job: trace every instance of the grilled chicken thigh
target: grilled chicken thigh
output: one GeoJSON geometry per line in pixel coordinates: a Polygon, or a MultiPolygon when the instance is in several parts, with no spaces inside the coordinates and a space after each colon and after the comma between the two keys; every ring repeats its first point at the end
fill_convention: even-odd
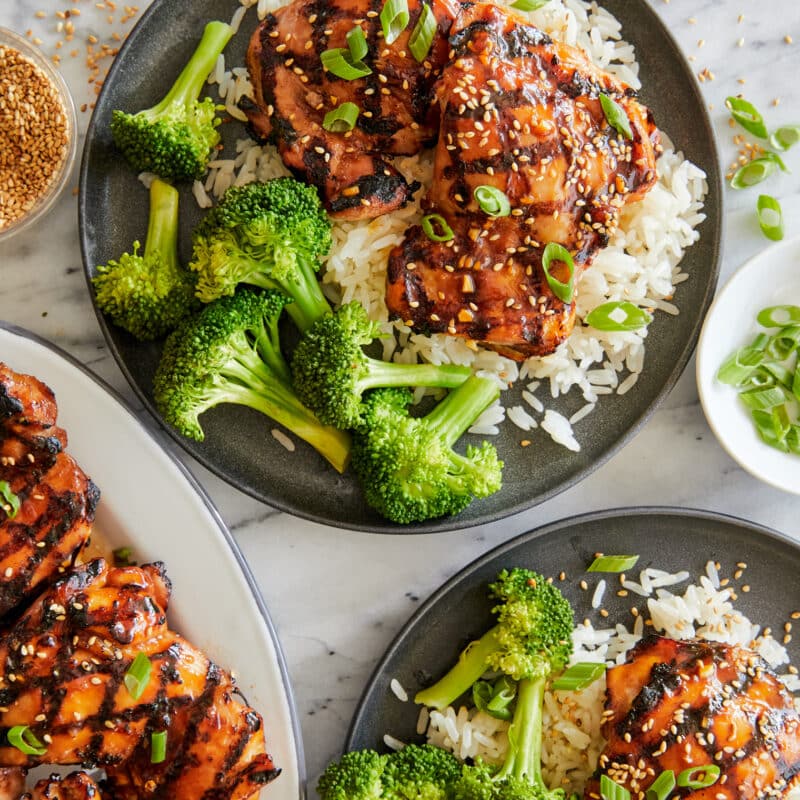
{"type": "Polygon", "coordinates": [[[85,772],[74,772],[65,777],[54,774],[48,778],[38,781],[31,793],[24,794],[19,800],[102,800],[102,795],[98,786],[85,772]]]}
{"type": "MultiPolygon", "coordinates": [[[[455,236],[448,242],[431,241],[419,226],[412,227],[390,255],[386,301],[391,314],[421,332],[444,332],[476,340],[516,360],[550,353],[568,336],[574,324],[575,304],[562,302],[549,287],[541,264],[544,247],[551,242],[562,244],[573,256],[577,273],[587,265],[617,227],[620,207],[641,197],[655,184],[659,136],[648,109],[639,103],[629,87],[593,65],[581,50],[559,43],[506,10],[485,2],[464,9],[450,30],[450,57],[435,88],[441,114],[439,138],[435,155],[435,179],[424,204],[429,211],[443,216],[455,236]],[[489,217],[476,202],[473,191],[481,186],[495,187],[506,195],[511,206],[509,216],[489,217]],[[601,106],[600,94],[613,98],[627,114],[633,139],[626,139],[609,124],[601,106]]],[[[566,265],[555,263],[550,273],[563,283],[569,278],[566,265]]]]}
{"type": "MultiPolygon", "coordinates": [[[[700,790],[677,789],[679,794],[698,800],[752,800],[762,797],[782,797],[800,782],[800,719],[790,694],[758,655],[742,648],[706,641],[678,641],[650,635],[629,652],[627,663],[608,670],[606,712],[602,731],[608,742],[599,762],[599,770],[630,790],[633,800],[644,798],[647,787],[663,770],[672,769],[676,775],[687,768],[713,764],[721,768],[719,779],[711,786],[700,790]]],[[[598,800],[600,795],[596,779],[587,789],[586,796],[591,800],[598,800]]]]}
{"type": "Polygon", "coordinates": [[[0,765],[29,768],[44,763],[102,766],[108,774],[108,795],[118,800],[142,798],[181,800],[218,797],[239,800],[253,796],[279,773],[266,751],[261,716],[238,699],[232,677],[167,626],[165,613],[170,587],[161,565],[111,569],[101,558],[71,569],[31,605],[0,641],[0,723],[5,728],[25,724],[45,747],[42,756],[26,755],[10,745],[0,746],[0,765]],[[126,672],[139,652],[151,661],[151,676],[140,697],[135,700],[123,681],[126,672]],[[166,757],[163,763],[151,764],[151,734],[166,731],[166,757]]]}
{"type": "Polygon", "coordinates": [[[21,503],[18,513],[10,518],[9,509],[0,510],[0,617],[56,576],[63,565],[72,563],[89,538],[99,495],[98,489],[65,451],[67,440],[65,432],[56,425],[57,409],[53,392],[36,378],[16,373],[0,362],[0,481],[5,481],[21,503]]]}
{"type": "Polygon", "coordinates": [[[438,28],[426,60],[419,64],[410,52],[408,42],[424,4],[419,0],[409,0],[410,23],[396,40],[386,45],[379,16],[382,6],[367,0],[297,0],[267,16],[251,38],[247,62],[256,100],[242,106],[257,137],[273,139],[286,165],[297,175],[315,185],[332,216],[341,219],[372,218],[404,206],[419,185],[409,184],[384,156],[411,155],[435,139],[439,119],[433,104],[433,85],[448,54],[447,33],[460,6],[457,0],[433,0],[431,6],[438,28]],[[369,50],[363,61],[371,70],[370,76],[346,81],[323,69],[320,54],[329,49],[348,47],[346,35],[357,25],[364,31],[369,50]],[[347,132],[330,132],[321,127],[326,114],[346,102],[355,103],[360,112],[354,130],[347,132]]]}

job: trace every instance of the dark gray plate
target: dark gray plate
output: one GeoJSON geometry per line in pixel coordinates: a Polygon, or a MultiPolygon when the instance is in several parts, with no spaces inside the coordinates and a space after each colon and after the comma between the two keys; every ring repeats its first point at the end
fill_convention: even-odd
{"type": "MultiPolygon", "coordinates": [[[[303,441],[290,456],[270,434],[272,425],[250,410],[228,406],[211,411],[202,419],[207,438],[201,445],[175,436],[181,445],[204,465],[241,490],[276,507],[309,519],[338,526],[380,532],[415,532],[440,531],[491,522],[538,504],[582,479],[619,449],[639,428],[675,383],[689,358],[717,281],[722,227],[720,174],[712,131],[702,98],[692,75],[672,39],[645,0],[606,0],[605,6],[623,22],[623,35],[635,45],[641,67],[642,97],[686,156],[705,170],[710,184],[700,242],[690,249],[682,265],[692,278],[679,286],[675,299],[682,312],[676,319],[660,313],[649,330],[646,368],[635,389],[621,397],[605,397],[591,417],[577,427],[583,450],[576,455],[554,444],[544,432],[534,434],[532,448],[520,448],[521,432],[508,422],[496,443],[506,465],[504,487],[496,496],[475,503],[460,516],[404,528],[384,521],[367,508],[352,476],[339,476],[303,441]]],[[[190,54],[206,21],[213,18],[228,20],[239,4],[234,0],[157,0],[130,34],[106,80],[90,126],[82,163],[79,214],[83,257],[88,280],[98,265],[118,256],[146,232],[147,194],[113,146],[108,127],[113,108],[135,109],[148,107],[159,99],[190,54]]],[[[129,382],[154,414],[151,397],[152,379],[161,345],[139,343],[98,315],[108,344],[129,382]]],[[[183,188],[182,257],[190,255],[189,232],[200,216],[188,187],[183,188]]],[[[251,9],[238,36],[228,48],[226,64],[244,64],[243,54],[256,17],[251,9]]],[[[560,400],[554,407],[569,417],[584,403],[577,396],[560,400]]],[[[228,143],[245,134],[243,126],[235,122],[222,127],[228,143]]],[[[517,391],[507,394],[508,406],[519,402],[517,391]]]]}
{"type": "MultiPolygon", "coordinates": [[[[739,519],[710,512],[667,508],[632,508],[603,511],[555,522],[511,540],[473,562],[436,591],[406,624],[380,660],[358,704],[344,749],[383,748],[383,735],[388,733],[404,742],[420,740],[415,732],[419,709],[413,702],[401,703],[390,689],[390,681],[396,677],[412,699],[417,690],[445,673],[464,646],[484,633],[493,624],[486,587],[503,568],[522,567],[534,569],[549,577],[565,571],[566,581],[557,583],[575,609],[576,620],[590,619],[595,627],[607,627],[619,622],[630,627],[633,621],[630,609],[635,603],[646,612],[645,597],[617,597],[616,576],[584,575],[596,552],[641,555],[638,564],[628,575],[638,581],[638,571],[649,566],[673,572],[688,570],[693,577],[704,573],[708,559],[721,563],[720,577],[732,576],[738,561],[748,564],[740,580],[732,582],[735,587],[750,584],[750,593],[739,592],[735,605],[754,623],[773,628],[778,638],[791,613],[800,607],[800,588],[796,582],[800,563],[800,545],[773,530],[739,519]],[[607,620],[591,607],[592,592],[601,576],[608,582],[602,606],[610,612],[607,620]],[[583,592],[577,584],[585,576],[590,588],[583,592]]],[[[796,664],[800,650],[796,639],[786,647],[796,664]]],[[[682,593],[687,584],[679,584],[670,591],[682,593]]]]}

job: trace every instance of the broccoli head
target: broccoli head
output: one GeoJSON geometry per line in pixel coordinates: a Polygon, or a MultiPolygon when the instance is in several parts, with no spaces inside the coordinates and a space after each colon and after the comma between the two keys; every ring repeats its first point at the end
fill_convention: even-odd
{"type": "Polygon", "coordinates": [[[322,206],[315,188],[288,177],[228,189],[217,206],[211,209],[193,232],[193,258],[190,266],[197,274],[197,295],[204,303],[231,294],[242,283],[281,291],[293,300],[287,311],[302,332],[330,311],[330,307],[321,290],[317,277],[319,259],[327,254],[331,245],[331,224],[322,206]]]}
{"type": "Polygon", "coordinates": [[[346,752],[338,762],[330,763],[320,777],[317,786],[317,792],[323,800],[380,800],[383,796],[382,776],[386,766],[387,757],[372,750],[346,752]]]}
{"type": "Polygon", "coordinates": [[[237,293],[205,306],[199,313],[183,322],[167,339],[154,380],[154,400],[164,419],[184,435],[200,441],[205,437],[198,417],[208,409],[223,403],[239,404],[255,409],[279,423],[313,446],[340,472],[344,470],[349,454],[350,438],[339,430],[322,424],[298,399],[291,388],[289,371],[280,349],[278,319],[288,299],[278,292],[242,288],[237,293]]]}
{"type": "Polygon", "coordinates": [[[206,171],[211,151],[221,141],[217,128],[220,122],[216,115],[217,106],[211,98],[198,99],[208,76],[233,33],[232,27],[218,21],[207,23],[199,45],[168,93],[159,103],[151,108],[134,113],[115,110],[112,115],[111,130],[115,143],[135,170],[152,172],[162,177],[180,180],[199,179],[206,171]]]}
{"type": "Polygon", "coordinates": [[[457,779],[461,772],[461,762],[448,751],[431,745],[421,745],[409,744],[388,757],[382,780],[383,788],[383,797],[392,800],[447,800],[451,784],[457,779]]]}
{"type": "Polygon", "coordinates": [[[194,296],[195,286],[194,275],[180,264],[178,256],[178,222],[179,196],[177,190],[167,183],[155,178],[150,187],[150,201],[149,224],[144,252],[140,254],[140,242],[134,242],[131,252],[98,267],[96,274],[92,281],[98,308],[116,324],[142,340],[155,339],[169,332],[198,305],[194,296]]]}
{"type": "Polygon", "coordinates": [[[362,396],[365,391],[382,387],[426,386],[448,388],[456,387],[465,381],[472,372],[468,367],[456,365],[402,364],[375,359],[366,355],[362,348],[380,335],[379,325],[369,319],[363,306],[357,302],[351,302],[318,320],[304,335],[294,352],[292,363],[295,389],[305,404],[312,408],[321,420],[343,429],[355,428],[360,424],[362,412],[362,396]]]}
{"type": "Polygon", "coordinates": [[[488,496],[499,490],[502,484],[502,465],[493,446],[486,441],[479,447],[469,446],[463,456],[451,448],[475,420],[499,396],[497,385],[489,379],[471,376],[424,417],[411,417],[402,402],[411,397],[396,390],[375,390],[365,396],[363,423],[355,430],[352,463],[369,505],[390,520],[400,523],[417,522],[463,511],[473,499],[488,496]]]}

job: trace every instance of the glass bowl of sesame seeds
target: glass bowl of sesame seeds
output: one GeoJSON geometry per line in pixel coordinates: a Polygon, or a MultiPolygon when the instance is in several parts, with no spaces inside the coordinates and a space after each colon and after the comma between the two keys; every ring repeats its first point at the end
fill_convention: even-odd
{"type": "Polygon", "coordinates": [[[75,160],[77,148],[77,125],[75,109],[68,87],[60,74],[41,52],[22,37],[0,26],[0,243],[32,225],[50,210],[69,179],[75,160]]]}

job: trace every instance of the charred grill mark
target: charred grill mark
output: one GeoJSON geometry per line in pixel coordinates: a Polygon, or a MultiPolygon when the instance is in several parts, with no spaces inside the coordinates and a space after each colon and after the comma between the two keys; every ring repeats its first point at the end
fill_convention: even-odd
{"type": "Polygon", "coordinates": [[[420,185],[417,181],[409,185],[402,176],[395,172],[384,174],[385,162],[375,158],[375,171],[359,178],[355,184],[359,189],[359,193],[349,196],[340,195],[331,201],[331,209],[334,213],[360,205],[363,198],[375,198],[380,203],[391,203],[401,192],[406,199],[419,189],[420,185]]]}
{"type": "Polygon", "coordinates": [[[498,56],[503,58],[510,59],[518,58],[529,54],[530,48],[551,45],[553,40],[544,32],[531,26],[517,25],[510,32],[504,33],[499,32],[494,21],[488,21],[478,20],[465,27],[450,37],[450,44],[454,57],[471,55],[470,44],[476,39],[478,34],[483,34],[498,46],[498,56]]]}

